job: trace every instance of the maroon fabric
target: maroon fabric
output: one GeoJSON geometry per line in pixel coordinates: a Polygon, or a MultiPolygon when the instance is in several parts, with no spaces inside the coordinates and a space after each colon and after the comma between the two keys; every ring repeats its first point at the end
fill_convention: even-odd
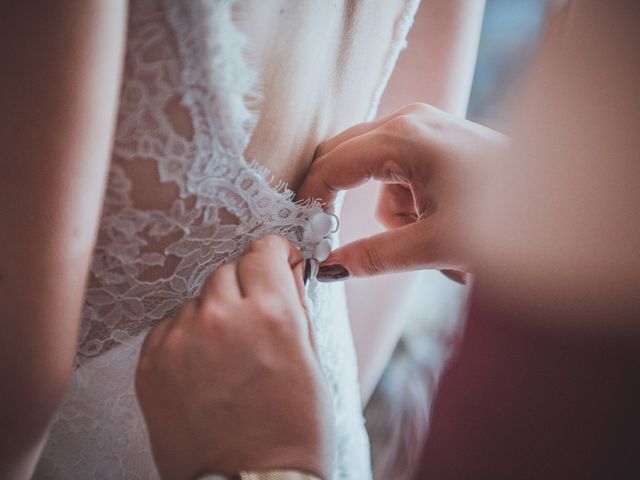
{"type": "Polygon", "coordinates": [[[473,296],[465,335],[457,355],[445,373],[433,409],[430,430],[417,479],[451,480],[456,479],[640,479],[640,343],[637,338],[606,338],[602,335],[555,334],[522,320],[523,313],[507,309],[498,303],[486,300],[476,291],[473,296]]]}

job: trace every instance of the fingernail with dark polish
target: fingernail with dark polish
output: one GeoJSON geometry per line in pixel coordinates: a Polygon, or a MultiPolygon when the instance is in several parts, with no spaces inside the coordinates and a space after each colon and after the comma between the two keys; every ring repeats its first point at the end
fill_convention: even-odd
{"type": "Polygon", "coordinates": [[[305,266],[303,276],[303,282],[305,286],[308,282],[310,276],[311,270],[311,264],[310,260],[307,259],[305,262],[305,266]]]}
{"type": "Polygon", "coordinates": [[[350,276],[349,271],[343,266],[339,264],[331,264],[333,265],[320,266],[317,277],[318,280],[324,282],[331,282],[345,279],[350,276]]]}

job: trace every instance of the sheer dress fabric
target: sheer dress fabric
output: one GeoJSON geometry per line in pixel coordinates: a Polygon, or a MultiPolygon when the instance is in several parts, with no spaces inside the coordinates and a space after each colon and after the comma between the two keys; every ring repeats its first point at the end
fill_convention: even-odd
{"type": "MultiPolygon", "coordinates": [[[[245,38],[232,21],[233,0],[132,0],[130,10],[125,66],[112,163],[83,312],[76,366],[68,392],[56,414],[35,478],[101,478],[158,479],[133,387],[133,376],[141,342],[151,325],[172,315],[185,300],[198,294],[204,280],[214,269],[240,255],[250,243],[268,233],[282,234],[297,245],[305,257],[312,257],[316,242],[307,235],[309,219],[323,209],[315,202],[295,203],[284,185],[273,185],[267,170],[255,162],[247,162],[243,155],[258,114],[247,107],[247,100],[255,95],[256,74],[244,61],[245,38]],[[127,170],[129,164],[146,159],[154,163],[160,180],[176,187],[177,197],[163,208],[142,208],[132,200],[133,181],[127,170]],[[166,114],[169,105],[177,105],[188,115],[190,132],[179,131],[166,114]]],[[[321,284],[311,279],[307,294],[322,366],[334,400],[337,437],[337,479],[370,479],[369,447],[362,419],[355,358],[342,285],[321,284]]],[[[417,1],[409,0],[400,19],[395,19],[395,34],[371,109],[373,114],[417,8],[417,1]]]]}

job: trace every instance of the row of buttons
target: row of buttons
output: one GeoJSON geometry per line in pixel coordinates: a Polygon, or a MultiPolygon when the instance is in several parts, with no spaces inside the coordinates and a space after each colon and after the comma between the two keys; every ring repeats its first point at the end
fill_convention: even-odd
{"type": "Polygon", "coordinates": [[[333,233],[337,232],[339,225],[338,217],[334,214],[329,214],[320,212],[313,215],[310,220],[306,232],[306,238],[311,241],[318,242],[314,250],[313,258],[319,262],[321,262],[328,258],[331,252],[332,244],[329,238],[333,233]]]}

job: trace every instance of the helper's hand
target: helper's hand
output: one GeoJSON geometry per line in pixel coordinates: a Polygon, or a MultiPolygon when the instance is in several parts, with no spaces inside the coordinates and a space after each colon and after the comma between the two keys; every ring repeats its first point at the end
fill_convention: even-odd
{"type": "Polygon", "coordinates": [[[283,238],[268,236],[253,244],[240,261],[224,265],[211,275],[203,287],[199,300],[188,301],[174,319],[162,322],[150,331],[142,348],[136,378],[136,391],[147,424],[155,460],[162,478],[191,479],[201,474],[212,473],[232,475],[244,470],[262,471],[288,468],[317,475],[325,479],[330,477],[334,452],[333,412],[325,381],[314,350],[312,334],[302,299],[304,262],[299,252],[283,238]]]}
{"type": "Polygon", "coordinates": [[[459,234],[464,217],[462,197],[466,190],[482,179],[489,159],[506,144],[506,137],[488,128],[451,115],[425,104],[412,104],[397,113],[374,122],[356,125],[320,145],[316,154],[316,159],[299,191],[299,198],[316,198],[330,204],[338,191],[353,188],[371,179],[384,182],[376,211],[378,219],[388,231],[352,243],[335,250],[321,266],[318,278],[325,281],[337,280],[353,276],[370,276],[388,272],[428,268],[436,268],[458,281],[464,281],[464,272],[471,271],[471,263],[465,254],[459,234]]]}

